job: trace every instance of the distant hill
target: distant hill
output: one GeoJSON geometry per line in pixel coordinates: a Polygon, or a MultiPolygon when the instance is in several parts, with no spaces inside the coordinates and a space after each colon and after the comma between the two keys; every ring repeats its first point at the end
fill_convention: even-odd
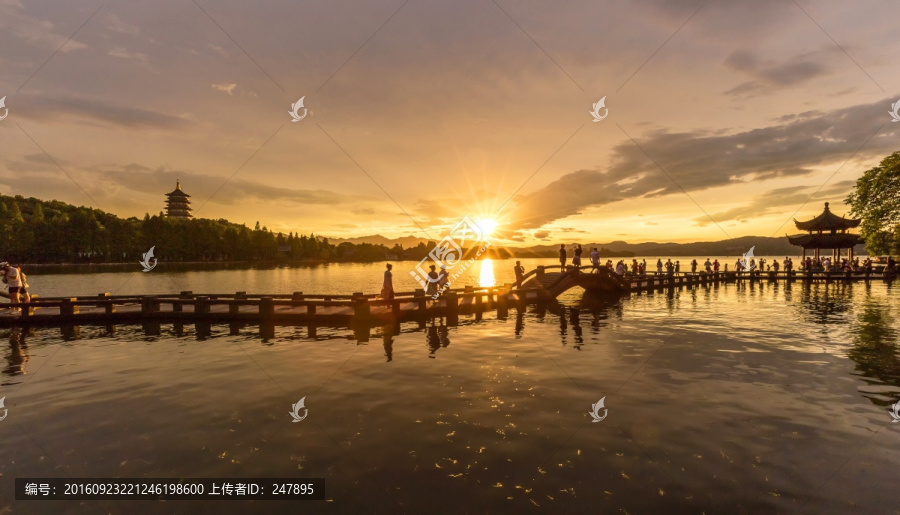
{"type": "MultiPolygon", "coordinates": [[[[621,240],[603,243],[580,243],[588,252],[595,247],[601,250],[601,257],[661,256],[740,256],[754,246],[754,254],[762,256],[794,256],[800,254],[800,249],[791,245],[784,236],[772,238],[760,236],[747,236],[737,238],[715,241],[684,243],[662,242],[629,243],[621,240]]],[[[389,247],[399,244],[406,248],[414,247],[420,243],[427,244],[430,240],[409,236],[393,239],[378,235],[348,239],[329,239],[330,243],[339,244],[343,242],[380,244],[389,247]]],[[[549,244],[524,247],[516,247],[508,246],[504,248],[517,257],[527,258],[532,257],[556,257],[560,244],[549,244]]],[[[858,245],[853,251],[858,255],[865,255],[864,245],[858,245]]],[[[571,244],[567,244],[567,249],[571,250],[571,244]]]]}
{"type": "Polygon", "coordinates": [[[436,240],[431,240],[409,236],[392,239],[379,235],[366,236],[353,238],[328,238],[329,242],[336,245],[347,242],[354,244],[360,244],[364,243],[376,245],[383,245],[390,248],[397,244],[407,248],[414,247],[422,243],[427,245],[429,241],[438,241],[436,240]]]}

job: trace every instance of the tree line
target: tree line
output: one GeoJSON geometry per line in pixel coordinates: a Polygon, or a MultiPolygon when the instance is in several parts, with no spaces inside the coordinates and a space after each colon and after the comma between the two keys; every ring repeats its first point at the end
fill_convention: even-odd
{"type": "Polygon", "coordinates": [[[848,196],[845,202],[851,206],[851,214],[861,219],[860,234],[865,240],[866,248],[870,255],[900,255],[900,150],[882,159],[880,164],[864,172],[856,183],[856,190],[848,196]]]}
{"type": "Polygon", "coordinates": [[[139,261],[147,250],[154,246],[154,256],[161,260],[177,262],[210,261],[289,261],[312,260],[370,262],[386,260],[422,259],[437,245],[434,241],[406,249],[399,245],[389,247],[379,244],[345,242],[338,245],[331,244],[327,239],[314,234],[276,233],[257,223],[253,229],[221,219],[178,219],[165,217],[162,213],[124,219],[97,209],[73,206],[62,202],[0,195],[0,259],[17,263],[114,263],[139,261]]]}

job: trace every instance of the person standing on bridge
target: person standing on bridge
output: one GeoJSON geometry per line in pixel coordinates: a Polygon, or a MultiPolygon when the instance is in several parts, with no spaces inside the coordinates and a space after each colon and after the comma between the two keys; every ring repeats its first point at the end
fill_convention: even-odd
{"type": "Polygon", "coordinates": [[[713,269],[715,273],[718,273],[719,271],[720,265],[717,259],[715,259],[713,263],[713,269]]]}
{"type": "Polygon", "coordinates": [[[581,265],[581,255],[583,251],[580,244],[575,244],[573,250],[573,257],[572,262],[573,266],[580,267],[581,265]]]}
{"type": "Polygon", "coordinates": [[[663,264],[661,260],[661,258],[659,258],[656,265],[657,271],[657,275],[662,275],[662,272],[663,264]]]}
{"type": "Polygon", "coordinates": [[[624,260],[620,260],[616,267],[616,274],[621,277],[623,277],[624,276],[626,267],[625,268],[624,260]]]}
{"type": "Polygon", "coordinates": [[[691,273],[694,274],[695,274],[697,269],[698,263],[696,259],[693,259],[691,263],[691,273]]]}
{"type": "Polygon", "coordinates": [[[426,295],[434,296],[437,292],[437,283],[439,279],[438,273],[436,271],[436,265],[430,265],[430,271],[428,274],[428,284],[426,290],[426,295]]]}
{"type": "Polygon", "coordinates": [[[523,278],[524,280],[525,268],[521,265],[521,261],[516,261],[516,265],[514,269],[516,280],[517,289],[521,289],[523,278]]]}
{"type": "Polygon", "coordinates": [[[443,292],[448,284],[449,278],[448,280],[449,274],[445,265],[441,265],[441,270],[438,277],[438,281],[439,291],[443,292]]]}
{"type": "Polygon", "coordinates": [[[386,266],[386,270],[384,274],[383,286],[381,296],[384,299],[393,299],[394,295],[392,280],[392,264],[388,263],[386,266]]]}
{"type": "Polygon", "coordinates": [[[704,264],[705,270],[707,274],[710,274],[711,272],[712,265],[708,257],[704,264]]]}
{"type": "MultiPolygon", "coordinates": [[[[5,262],[0,264],[0,274],[2,274],[2,282],[8,284],[10,303],[17,303],[22,302],[26,303],[30,302],[30,296],[27,290],[27,284],[25,274],[21,272],[20,268],[5,262]]],[[[21,308],[15,308],[17,311],[21,308]]]]}
{"type": "Polygon", "coordinates": [[[595,247],[590,254],[590,260],[594,268],[599,268],[599,253],[597,248],[595,247]]]}
{"type": "Polygon", "coordinates": [[[777,274],[779,270],[779,264],[777,260],[777,259],[773,261],[772,265],[773,271],[777,274]]]}
{"type": "Polygon", "coordinates": [[[676,275],[680,275],[680,261],[678,260],[676,260],[675,265],[675,273],[676,275]]]}
{"type": "Polygon", "coordinates": [[[564,244],[561,244],[560,247],[559,254],[559,258],[560,264],[562,269],[565,270],[566,263],[567,257],[566,249],[564,244]]]}

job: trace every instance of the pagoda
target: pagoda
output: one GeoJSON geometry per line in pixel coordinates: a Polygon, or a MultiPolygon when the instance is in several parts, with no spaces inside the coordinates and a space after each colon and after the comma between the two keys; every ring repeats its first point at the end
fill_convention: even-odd
{"type": "Polygon", "coordinates": [[[814,255],[815,259],[820,259],[820,249],[832,249],[832,257],[835,262],[841,258],[840,249],[848,249],[847,258],[853,260],[853,247],[865,241],[857,234],[847,233],[847,231],[860,225],[861,220],[839,217],[830,211],[828,202],[826,202],[822,213],[809,221],[801,222],[794,219],[795,225],[799,230],[808,231],[805,235],[788,236],[789,242],[793,245],[803,247],[802,259],[806,258],[806,249],[814,249],[814,255]]]}
{"type": "Polygon", "coordinates": [[[170,193],[165,194],[167,198],[166,203],[166,213],[167,217],[172,218],[187,219],[193,217],[190,213],[191,209],[190,204],[189,195],[182,191],[180,184],[180,179],[177,179],[176,184],[176,189],[170,193]]]}

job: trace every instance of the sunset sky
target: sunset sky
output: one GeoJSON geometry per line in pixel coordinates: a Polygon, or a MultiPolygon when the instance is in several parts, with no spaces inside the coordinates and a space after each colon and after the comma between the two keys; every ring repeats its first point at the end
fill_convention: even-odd
{"type": "Polygon", "coordinates": [[[497,242],[515,245],[567,242],[720,240],[731,237],[796,233],[790,218],[811,218],[829,201],[838,215],[848,212],[842,201],[860,173],[900,147],[900,123],[891,123],[891,104],[900,100],[900,6],[895,2],[694,2],[378,1],[260,1],[64,2],[0,0],[0,90],[10,114],[0,124],[0,192],[94,207],[126,217],[160,212],[178,176],[198,216],[337,237],[374,235],[440,238],[464,216],[498,221],[497,242]],[[609,116],[595,123],[588,111],[604,95],[609,116]],[[308,117],[293,124],[288,110],[303,96],[308,117]]]}

